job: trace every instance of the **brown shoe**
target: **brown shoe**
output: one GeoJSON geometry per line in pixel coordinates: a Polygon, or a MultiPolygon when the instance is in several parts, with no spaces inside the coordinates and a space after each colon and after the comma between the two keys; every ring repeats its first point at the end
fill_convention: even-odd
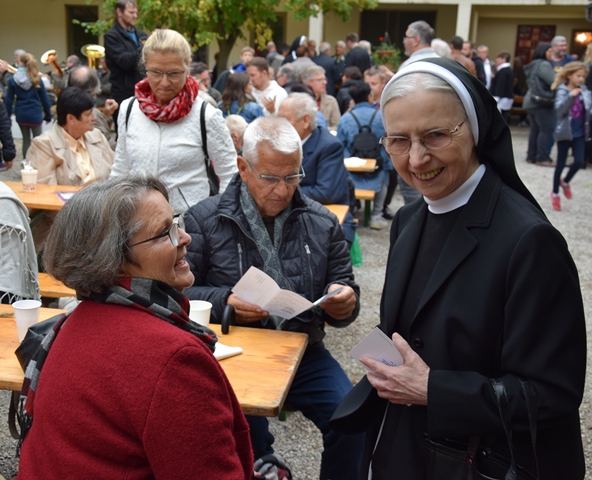
{"type": "Polygon", "coordinates": [[[536,163],[537,166],[548,167],[554,167],[554,163],[552,161],[548,160],[547,161],[543,161],[537,162],[536,163]]]}

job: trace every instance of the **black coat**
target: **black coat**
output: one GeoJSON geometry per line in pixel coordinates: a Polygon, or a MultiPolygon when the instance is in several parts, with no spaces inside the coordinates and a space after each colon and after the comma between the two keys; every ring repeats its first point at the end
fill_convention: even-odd
{"type": "Polygon", "coordinates": [[[352,66],[357,66],[360,70],[362,74],[373,65],[372,60],[367,50],[361,47],[356,46],[346,54],[345,59],[345,67],[352,66]]]}
{"type": "Polygon", "coordinates": [[[345,114],[350,106],[350,102],[352,98],[349,94],[349,88],[354,85],[358,84],[362,84],[365,82],[362,80],[358,80],[350,79],[343,83],[343,84],[339,90],[336,97],[340,111],[341,115],[345,114]]]}
{"type": "MultiPolygon", "coordinates": [[[[311,301],[315,301],[326,293],[329,285],[335,283],[347,285],[353,288],[358,298],[356,306],[350,317],[343,320],[335,320],[319,308],[305,312],[287,323],[287,330],[308,333],[310,346],[323,341],[325,322],[336,327],[345,327],[354,321],[359,312],[359,287],[355,282],[349,252],[349,248],[336,217],[320,204],[304,196],[298,187],[293,197],[292,211],[284,223],[279,256],[285,277],[291,282],[294,291],[311,301]]],[[[193,240],[187,247],[187,259],[195,276],[194,284],[183,292],[188,298],[206,300],[213,304],[212,323],[220,323],[223,310],[232,288],[251,265],[263,270],[264,261],[250,232],[250,228],[240,205],[240,186],[242,181],[238,173],[233,179],[223,194],[208,198],[190,208],[185,214],[186,231],[193,240]]],[[[248,325],[259,329],[263,326],[261,322],[255,322],[248,325]]]]}
{"type": "Polygon", "coordinates": [[[117,20],[112,27],[105,33],[104,38],[106,60],[107,66],[110,72],[111,92],[111,97],[120,104],[124,99],[134,96],[134,90],[135,84],[144,78],[144,74],[140,73],[139,66],[140,55],[145,41],[147,37],[146,33],[141,30],[134,28],[139,44],[137,46],[117,20]]]}
{"type": "Polygon", "coordinates": [[[336,92],[336,88],[335,86],[340,80],[341,76],[336,64],[335,59],[323,53],[322,53],[312,59],[317,65],[321,66],[325,69],[325,73],[327,81],[327,85],[326,90],[329,95],[335,96],[336,92]]]}
{"type": "MultiPolygon", "coordinates": [[[[404,480],[425,479],[426,450],[424,444],[424,433],[435,439],[452,438],[466,441],[470,435],[496,435],[493,450],[504,453],[507,446],[489,378],[502,378],[510,401],[517,463],[531,468],[532,456],[526,409],[517,376],[527,377],[537,391],[538,415],[537,451],[541,480],[584,478],[584,464],[578,408],[583,394],[586,360],[586,328],[577,271],[564,239],[535,206],[506,185],[490,167],[486,173],[461,213],[444,245],[405,338],[430,368],[427,407],[389,404],[387,424],[398,426],[381,434],[390,453],[384,462],[404,480]]],[[[413,267],[427,212],[425,201],[419,200],[401,208],[393,221],[385,283],[381,305],[381,329],[389,336],[398,329],[397,317],[413,267]]],[[[368,427],[361,477],[366,479],[370,461],[387,403],[379,398],[364,377],[344,402],[352,408],[366,401],[359,411],[343,422],[351,426],[365,414],[368,427]]],[[[383,480],[386,476],[374,475],[374,480],[383,480]]]]}
{"type": "Polygon", "coordinates": [[[514,73],[510,67],[499,69],[496,74],[492,79],[490,90],[492,96],[503,98],[514,98],[514,73]]]}
{"type": "Polygon", "coordinates": [[[4,161],[8,162],[14,160],[16,153],[15,145],[11,131],[11,121],[8,116],[4,102],[0,100],[0,141],[2,148],[0,155],[0,162],[4,161]]]}

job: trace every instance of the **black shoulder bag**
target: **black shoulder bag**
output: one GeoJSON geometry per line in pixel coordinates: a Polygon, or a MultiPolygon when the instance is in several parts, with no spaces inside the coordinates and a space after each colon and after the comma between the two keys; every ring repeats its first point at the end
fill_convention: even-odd
{"type": "Polygon", "coordinates": [[[207,146],[207,138],[205,118],[205,111],[207,107],[207,102],[203,101],[200,112],[200,125],[202,140],[202,146],[205,156],[204,160],[210,189],[210,197],[219,193],[220,187],[219,179],[214,170],[208,153],[207,146]]]}
{"type": "Polygon", "coordinates": [[[470,437],[468,446],[459,442],[450,440],[436,441],[426,438],[428,451],[427,480],[535,480],[539,478],[536,454],[537,409],[534,388],[530,382],[519,378],[523,393],[526,399],[532,445],[534,453],[535,472],[533,473],[515,463],[513,448],[511,417],[510,409],[505,387],[502,381],[497,379],[490,379],[494,391],[500,415],[509,447],[510,459],[497,454],[481,444],[481,436],[470,437]]]}

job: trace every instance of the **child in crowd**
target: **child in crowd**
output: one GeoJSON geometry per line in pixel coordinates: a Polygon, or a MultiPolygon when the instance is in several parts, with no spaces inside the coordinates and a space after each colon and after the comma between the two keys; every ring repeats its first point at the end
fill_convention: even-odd
{"type": "Polygon", "coordinates": [[[589,129],[590,113],[592,106],[592,97],[590,92],[584,84],[589,69],[584,62],[569,62],[558,73],[550,89],[557,90],[554,105],[557,118],[557,125],[555,129],[555,139],[557,143],[557,164],[555,170],[551,195],[552,208],[561,211],[559,192],[560,185],[567,199],[572,199],[572,192],[569,183],[579,169],[584,166],[585,156],[585,146],[586,140],[589,136],[589,129]],[[561,180],[562,172],[566,164],[567,154],[570,147],[572,148],[574,160],[566,176],[561,180]]]}

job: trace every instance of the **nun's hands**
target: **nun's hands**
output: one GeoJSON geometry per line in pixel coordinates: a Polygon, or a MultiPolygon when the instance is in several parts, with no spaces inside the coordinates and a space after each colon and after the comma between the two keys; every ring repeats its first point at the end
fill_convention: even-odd
{"type": "Polygon", "coordinates": [[[398,333],[394,333],[392,337],[393,342],[399,351],[404,361],[403,365],[395,367],[389,366],[368,357],[361,357],[360,361],[371,370],[367,374],[368,380],[377,391],[379,396],[386,399],[395,404],[420,405],[427,405],[428,398],[427,393],[428,387],[429,367],[398,333]]]}

